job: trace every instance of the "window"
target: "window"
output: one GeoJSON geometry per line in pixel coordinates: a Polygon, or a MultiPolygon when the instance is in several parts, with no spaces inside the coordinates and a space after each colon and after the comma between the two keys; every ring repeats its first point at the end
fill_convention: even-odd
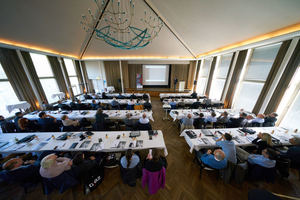
{"type": "Polygon", "coordinates": [[[44,55],[37,54],[33,53],[30,53],[35,69],[41,83],[43,89],[45,93],[47,99],[49,103],[53,103],[57,101],[58,99],[58,97],[52,98],[52,95],[60,92],[58,85],[53,73],[52,69],[48,60],[46,56],[44,55]]]}
{"type": "Polygon", "coordinates": [[[234,53],[229,53],[231,54],[227,54],[220,57],[220,63],[215,70],[214,74],[211,88],[209,96],[209,98],[214,99],[220,100],[224,87],[227,75],[229,70],[230,64],[233,54],[234,53]]]}
{"type": "Polygon", "coordinates": [[[298,117],[300,113],[300,66],[298,66],[297,70],[289,84],[289,85],[278,107],[277,111],[276,111],[279,116],[278,120],[278,124],[281,126],[288,128],[295,129],[300,129],[298,117]]]}
{"type": "Polygon", "coordinates": [[[8,80],[6,75],[2,67],[1,62],[0,64],[0,115],[2,115],[5,117],[9,117],[15,115],[13,114],[19,110],[17,110],[14,112],[9,113],[6,109],[6,105],[14,104],[19,102],[19,101],[9,81],[8,80]]]}
{"type": "Polygon", "coordinates": [[[64,58],[65,65],[68,73],[69,78],[74,95],[77,95],[81,93],[79,85],[78,77],[76,72],[75,67],[72,60],[70,59],[64,58]]]}
{"type": "Polygon", "coordinates": [[[203,62],[203,64],[201,64],[201,67],[199,73],[197,84],[196,92],[202,95],[206,94],[205,93],[205,91],[210,70],[212,61],[212,58],[207,58],[209,59],[205,59],[201,62],[203,62]]]}
{"type": "Polygon", "coordinates": [[[248,65],[246,69],[245,74],[242,80],[239,88],[235,95],[234,104],[233,102],[233,107],[237,109],[241,109],[242,108],[248,111],[252,111],[260,94],[266,80],[270,71],[279,49],[282,43],[277,43],[277,44],[256,48],[254,50],[252,56],[248,65]]]}

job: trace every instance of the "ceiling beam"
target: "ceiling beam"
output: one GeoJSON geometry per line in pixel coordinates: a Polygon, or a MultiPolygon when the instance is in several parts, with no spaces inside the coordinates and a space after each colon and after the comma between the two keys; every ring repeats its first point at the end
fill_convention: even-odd
{"type": "Polygon", "coordinates": [[[84,48],[80,55],[80,60],[81,60],[87,49],[90,43],[92,38],[99,23],[102,18],[105,11],[110,1],[111,0],[107,0],[107,1],[103,9],[103,10],[100,15],[93,28],[91,35],[90,35],[88,40],[85,46],[84,47],[84,48]]]}
{"type": "Polygon", "coordinates": [[[155,8],[155,6],[149,1],[151,0],[143,0],[146,5],[159,17],[164,24],[169,30],[176,38],[184,47],[194,58],[196,58],[196,54],[193,53],[193,52],[178,34],[175,30],[175,29],[171,27],[171,26],[163,16],[162,18],[162,16],[159,12],[157,8],[155,8]]]}

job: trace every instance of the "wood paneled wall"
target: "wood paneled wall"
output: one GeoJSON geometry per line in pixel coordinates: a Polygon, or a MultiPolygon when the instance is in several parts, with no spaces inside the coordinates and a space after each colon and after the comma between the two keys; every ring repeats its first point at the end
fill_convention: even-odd
{"type": "Polygon", "coordinates": [[[142,64],[130,64],[128,65],[129,79],[129,88],[136,88],[136,75],[137,73],[142,74],[142,64]]]}
{"type": "Polygon", "coordinates": [[[105,72],[107,81],[107,85],[110,86],[114,86],[116,90],[117,91],[121,91],[120,72],[120,70],[119,61],[104,61],[105,72]]]}
{"type": "Polygon", "coordinates": [[[187,89],[192,90],[194,79],[194,75],[196,72],[196,63],[198,62],[194,61],[190,61],[189,69],[188,74],[187,84],[186,82],[187,85],[187,89]]]}
{"type": "Polygon", "coordinates": [[[185,81],[185,88],[187,88],[188,82],[189,68],[189,64],[172,64],[171,67],[170,88],[173,89],[174,89],[174,79],[176,78],[178,79],[178,83],[176,85],[176,90],[179,86],[179,81],[185,81]]]}
{"type": "Polygon", "coordinates": [[[129,88],[129,70],[128,61],[121,61],[122,71],[123,81],[124,89],[129,88]]]}

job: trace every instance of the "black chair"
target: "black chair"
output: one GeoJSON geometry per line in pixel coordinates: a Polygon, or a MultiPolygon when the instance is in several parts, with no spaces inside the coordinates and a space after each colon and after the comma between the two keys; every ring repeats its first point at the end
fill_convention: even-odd
{"type": "Polygon", "coordinates": [[[276,169],[275,167],[271,168],[266,168],[259,165],[253,165],[251,166],[250,175],[250,179],[257,180],[264,180],[268,182],[272,182],[272,184],[275,180],[276,174],[276,169]]]}
{"type": "Polygon", "coordinates": [[[120,165],[121,179],[122,177],[123,183],[128,184],[128,185],[133,187],[136,186],[136,179],[141,177],[142,173],[142,168],[140,162],[136,167],[132,168],[123,168],[121,164],[120,165]]]}
{"type": "Polygon", "coordinates": [[[263,123],[262,123],[255,122],[250,125],[253,127],[263,127],[263,123]]]}
{"type": "Polygon", "coordinates": [[[150,123],[146,124],[142,124],[138,122],[137,126],[137,130],[152,130],[152,127],[150,123]]]}
{"type": "Polygon", "coordinates": [[[214,172],[216,173],[216,177],[218,180],[221,174],[220,171],[221,170],[215,169],[209,166],[204,164],[201,159],[201,158],[196,155],[198,154],[195,154],[195,156],[194,161],[195,159],[200,168],[200,178],[201,180],[202,176],[203,169],[209,171],[214,172]]]}
{"type": "Polygon", "coordinates": [[[72,125],[70,126],[63,126],[62,128],[62,132],[66,132],[77,131],[79,130],[79,127],[76,127],[72,125]]]}

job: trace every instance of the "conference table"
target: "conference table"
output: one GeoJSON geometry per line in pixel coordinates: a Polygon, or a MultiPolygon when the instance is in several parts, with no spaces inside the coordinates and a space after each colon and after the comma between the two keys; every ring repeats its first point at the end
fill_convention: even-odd
{"type": "Polygon", "coordinates": [[[245,132],[240,128],[235,128],[213,129],[187,129],[182,132],[180,136],[184,137],[186,141],[190,148],[191,154],[194,150],[198,151],[205,148],[213,148],[217,147],[216,140],[222,136],[222,134],[228,133],[232,135],[233,139],[232,139],[236,146],[253,146],[252,141],[256,138],[258,133],[269,133],[272,137],[272,141],[276,141],[275,143],[273,142],[274,146],[291,145],[288,140],[294,136],[299,136],[299,133],[296,133],[292,130],[286,129],[282,127],[251,127],[250,131],[251,130],[255,131],[255,134],[250,134],[245,132]],[[193,137],[191,137],[187,134],[192,132],[193,137]]]}
{"type": "MultiPolygon", "coordinates": [[[[178,102],[182,102],[186,105],[190,105],[194,103],[195,102],[197,102],[197,99],[173,99],[176,104],[180,103],[178,102]]],[[[209,106],[216,107],[217,105],[217,107],[224,104],[223,102],[219,100],[211,99],[211,104],[207,106],[209,106]]],[[[164,99],[163,102],[163,104],[168,104],[173,100],[171,99],[164,99]]],[[[199,99],[199,102],[204,105],[205,105],[204,99],[199,99]]]]}
{"type": "MultiPolygon", "coordinates": [[[[192,98],[191,95],[193,93],[160,93],[160,99],[169,98],[192,98]]],[[[197,95],[197,97],[202,98],[206,98],[206,96],[204,95],[197,95]]]]}
{"type": "MultiPolygon", "coordinates": [[[[108,98],[117,98],[118,100],[119,93],[105,93],[108,98]]],[[[87,94],[90,96],[94,99],[99,99],[99,98],[101,99],[102,98],[102,94],[98,93],[96,94],[87,94]]],[[[120,94],[125,97],[122,98],[129,99],[130,99],[130,97],[133,93],[122,93],[120,94]]],[[[145,93],[134,93],[136,97],[137,96],[138,98],[142,98],[144,94],[145,93]]],[[[85,99],[83,94],[82,96],[81,94],[80,99],[85,99]]],[[[147,93],[145,94],[149,97],[147,98],[150,99],[150,97],[149,93],[147,93]]]]}
{"type": "MultiPolygon", "coordinates": [[[[78,120],[85,118],[91,121],[95,121],[96,110],[74,110],[72,111],[43,111],[48,115],[50,115],[60,120],[63,115],[68,115],[69,119],[78,120]]],[[[108,119],[117,120],[121,120],[126,118],[126,114],[130,113],[133,116],[129,119],[137,119],[141,118],[144,113],[145,113],[148,118],[153,121],[154,121],[154,119],[152,115],[152,111],[134,110],[103,110],[103,113],[107,114],[109,116],[108,119]]],[[[30,120],[39,120],[39,115],[38,117],[39,112],[36,111],[31,113],[24,115],[24,118],[26,118],[30,120]]]]}
{"type": "MultiPolygon", "coordinates": [[[[114,100],[112,99],[95,99],[96,103],[99,104],[97,103],[108,104],[112,104],[110,103],[114,100]]],[[[128,99],[116,99],[117,102],[121,105],[127,105],[130,100],[128,99]]],[[[84,104],[91,104],[93,100],[92,99],[88,99],[86,100],[82,100],[81,103],[84,104]]],[[[63,104],[70,105],[70,104],[72,101],[70,100],[66,100],[62,102],[63,104]]],[[[141,105],[142,104],[146,102],[145,100],[140,100],[141,105]]],[[[137,101],[137,99],[133,99],[133,102],[136,103],[137,101]]],[[[54,104],[54,106],[56,106],[59,104],[54,104]]],[[[150,103],[151,103],[150,99],[149,102],[150,103]]]]}
{"type": "MultiPolygon", "coordinates": [[[[173,119],[175,122],[176,118],[178,120],[185,118],[188,114],[192,114],[192,118],[198,118],[201,112],[202,114],[203,112],[204,118],[210,116],[212,110],[207,109],[172,109],[169,114],[173,119]]],[[[238,118],[240,113],[240,110],[236,109],[213,109],[213,110],[216,114],[216,117],[219,117],[222,113],[226,111],[228,113],[228,117],[231,118],[238,118]]],[[[243,111],[244,112],[248,115],[250,115],[254,116],[255,115],[249,112],[243,111]]]]}
{"type": "Polygon", "coordinates": [[[163,134],[161,130],[151,132],[145,131],[104,131],[100,132],[96,131],[89,137],[86,132],[43,132],[21,133],[16,133],[0,134],[0,153],[21,153],[51,151],[81,151],[104,152],[116,152],[125,151],[129,148],[135,150],[150,149],[154,148],[163,149],[166,156],[169,155],[164,141],[163,134]],[[28,136],[28,141],[23,139],[28,136]],[[135,136],[137,137],[130,137],[135,136]]]}

